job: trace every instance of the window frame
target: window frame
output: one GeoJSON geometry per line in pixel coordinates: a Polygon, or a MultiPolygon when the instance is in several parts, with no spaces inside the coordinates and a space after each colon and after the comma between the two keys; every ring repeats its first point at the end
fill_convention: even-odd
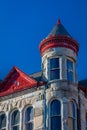
{"type": "Polygon", "coordinates": [[[23,111],[23,118],[24,116],[23,125],[23,129],[26,130],[25,127],[26,129],[26,124],[32,123],[33,125],[33,130],[34,130],[34,107],[31,105],[29,105],[25,107],[23,111]],[[25,115],[26,111],[29,107],[32,107],[33,109],[33,119],[29,121],[26,121],[25,115]]]}
{"type": "Polygon", "coordinates": [[[62,116],[61,112],[62,104],[60,99],[54,98],[50,101],[49,106],[49,123],[48,121],[49,130],[51,130],[51,118],[54,117],[60,117],[61,125],[61,130],[62,130],[62,116]],[[60,102],[60,114],[58,115],[51,116],[51,103],[54,101],[56,100],[60,102]]]}
{"type": "Polygon", "coordinates": [[[6,129],[4,130],[6,130],[7,119],[6,114],[5,112],[0,112],[0,116],[3,115],[5,115],[5,118],[6,122],[5,127],[0,128],[0,130],[6,129]]]}
{"type": "Polygon", "coordinates": [[[10,130],[13,130],[13,127],[18,126],[19,126],[19,130],[20,130],[21,123],[21,119],[20,119],[21,117],[21,113],[19,109],[15,109],[11,112],[10,117],[10,130]],[[12,122],[12,114],[17,110],[18,111],[20,115],[19,116],[19,123],[13,125],[12,122]]]}
{"type": "Polygon", "coordinates": [[[49,60],[49,78],[51,81],[54,80],[60,80],[61,78],[61,57],[59,56],[53,56],[55,57],[50,57],[49,60]],[[59,59],[59,67],[51,68],[51,64],[50,63],[52,59],[59,59]],[[59,71],[59,78],[51,78],[51,71],[54,71],[57,70],[59,71]]]}
{"type": "MultiPolygon", "coordinates": [[[[71,100],[68,102],[68,122],[70,118],[70,120],[72,120],[72,124],[76,126],[73,127],[73,130],[77,130],[77,105],[76,105],[76,102],[72,100],[71,100]],[[69,103],[73,103],[74,104],[74,109],[75,109],[75,117],[71,115],[69,115],[69,110],[70,110],[70,108],[72,108],[72,104],[71,104],[71,106],[69,105],[69,103]],[[71,107],[69,108],[69,107],[71,107]],[[74,129],[74,128],[76,128],[74,129]],[[73,123],[74,122],[74,123],[73,123]]],[[[69,130],[69,124],[68,124],[68,130],[69,130]]],[[[70,111],[73,112],[73,109],[70,111]]]]}

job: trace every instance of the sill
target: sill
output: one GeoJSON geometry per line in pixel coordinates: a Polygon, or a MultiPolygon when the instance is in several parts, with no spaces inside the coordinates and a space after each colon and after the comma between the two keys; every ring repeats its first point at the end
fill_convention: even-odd
{"type": "Polygon", "coordinates": [[[72,81],[71,81],[64,79],[56,79],[48,81],[48,84],[58,82],[65,82],[69,84],[72,84],[77,85],[79,83],[72,81]]]}

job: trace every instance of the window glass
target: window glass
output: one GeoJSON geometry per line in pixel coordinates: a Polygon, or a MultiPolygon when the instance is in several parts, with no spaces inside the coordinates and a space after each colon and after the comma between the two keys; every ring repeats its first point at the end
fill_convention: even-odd
{"type": "Polygon", "coordinates": [[[72,81],[73,81],[74,76],[73,78],[74,75],[72,74],[74,73],[73,70],[73,62],[67,59],[67,80],[72,81]]]}
{"type": "Polygon", "coordinates": [[[26,110],[25,115],[26,119],[25,117],[26,121],[34,120],[33,119],[33,107],[28,107],[26,110]]]}
{"type": "Polygon", "coordinates": [[[26,130],[33,130],[33,123],[29,122],[31,123],[27,123],[26,126],[26,130]]]}
{"type": "Polygon", "coordinates": [[[86,125],[85,123],[86,126],[86,130],[87,130],[87,112],[86,115],[86,125]]]}
{"type": "Polygon", "coordinates": [[[51,116],[54,115],[60,115],[60,109],[61,111],[60,105],[60,101],[56,100],[53,100],[51,103],[51,116]]]}
{"type": "Polygon", "coordinates": [[[61,106],[60,101],[56,100],[53,100],[51,103],[50,116],[50,120],[51,130],[61,130],[61,106]]]}
{"type": "Polygon", "coordinates": [[[73,81],[73,72],[67,71],[67,78],[69,81],[73,81]]]}
{"type": "Polygon", "coordinates": [[[55,79],[59,79],[60,75],[59,77],[60,73],[60,70],[58,69],[54,69],[56,70],[51,70],[50,73],[50,78],[51,80],[55,79]]]}
{"type": "Polygon", "coordinates": [[[34,114],[33,107],[31,106],[27,108],[25,112],[25,130],[33,130],[33,124],[34,114]]]}
{"type": "Polygon", "coordinates": [[[20,122],[20,114],[19,110],[15,110],[12,114],[11,119],[11,127],[12,129],[10,130],[19,130],[20,122]]]}
{"type": "Polygon", "coordinates": [[[61,117],[55,116],[56,117],[52,117],[51,120],[51,130],[61,130],[61,117]]]}
{"type": "Polygon", "coordinates": [[[19,130],[19,126],[15,126],[11,129],[14,130],[19,130]]]}
{"type": "Polygon", "coordinates": [[[20,114],[18,110],[15,110],[12,114],[12,125],[18,124],[20,120],[20,114]]]}
{"type": "Polygon", "coordinates": [[[74,102],[72,101],[70,101],[68,107],[68,124],[69,130],[76,130],[76,106],[74,102]]]}
{"type": "Polygon", "coordinates": [[[54,59],[50,59],[50,80],[59,79],[60,77],[60,71],[59,58],[52,58],[54,59]]]}
{"type": "Polygon", "coordinates": [[[69,70],[73,70],[73,62],[67,59],[67,67],[69,70]]]}
{"type": "Polygon", "coordinates": [[[0,115],[0,130],[5,130],[6,128],[5,129],[6,125],[6,115],[4,113],[0,115]]]}
{"type": "Polygon", "coordinates": [[[52,58],[54,59],[50,59],[50,69],[57,68],[59,68],[59,58],[52,58]]]}

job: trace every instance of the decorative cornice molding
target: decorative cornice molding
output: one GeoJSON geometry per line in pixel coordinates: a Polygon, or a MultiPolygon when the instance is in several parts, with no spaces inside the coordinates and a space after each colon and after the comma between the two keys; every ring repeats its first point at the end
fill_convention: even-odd
{"type": "Polygon", "coordinates": [[[79,46],[77,42],[73,39],[67,36],[61,35],[57,35],[59,36],[56,35],[54,36],[50,36],[47,38],[41,41],[39,48],[40,48],[40,52],[43,56],[43,53],[48,49],[58,47],[63,47],[68,48],[72,50],[77,54],[79,49],[79,46]]]}

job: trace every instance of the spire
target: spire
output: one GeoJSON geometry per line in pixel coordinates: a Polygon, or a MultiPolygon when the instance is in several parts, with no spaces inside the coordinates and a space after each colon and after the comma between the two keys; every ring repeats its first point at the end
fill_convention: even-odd
{"type": "Polygon", "coordinates": [[[71,37],[71,36],[67,31],[63,25],[62,26],[61,22],[59,18],[56,24],[48,36],[49,38],[49,36],[60,35],[65,35],[69,37],[71,37]]]}
{"type": "Polygon", "coordinates": [[[60,18],[59,20],[58,18],[57,25],[61,24],[60,18]]]}

